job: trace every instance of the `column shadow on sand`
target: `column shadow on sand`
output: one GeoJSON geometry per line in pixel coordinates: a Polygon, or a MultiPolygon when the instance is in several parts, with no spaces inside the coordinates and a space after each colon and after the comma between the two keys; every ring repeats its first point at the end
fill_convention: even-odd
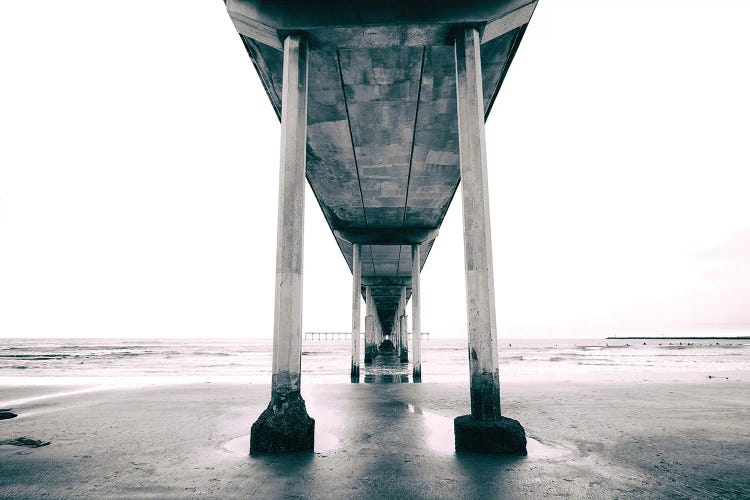
{"type": "Polygon", "coordinates": [[[290,498],[310,496],[339,498],[364,496],[401,498],[440,497],[495,497],[521,491],[528,485],[529,473],[538,458],[547,459],[554,453],[566,451],[547,447],[529,437],[529,457],[512,457],[462,453],[457,455],[454,448],[453,417],[425,410],[419,406],[419,391],[405,391],[397,387],[343,384],[336,387],[336,391],[308,389],[308,405],[310,413],[316,420],[315,453],[295,453],[284,455],[247,455],[249,448],[249,435],[232,441],[243,446],[230,450],[247,456],[248,468],[238,470],[241,479],[256,495],[266,494],[290,498]]]}

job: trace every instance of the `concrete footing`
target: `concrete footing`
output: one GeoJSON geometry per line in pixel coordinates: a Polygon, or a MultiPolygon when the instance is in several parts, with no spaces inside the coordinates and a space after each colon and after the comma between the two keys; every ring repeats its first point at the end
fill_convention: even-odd
{"type": "Polygon", "coordinates": [[[455,417],[454,424],[455,446],[456,452],[473,452],[493,454],[527,455],[526,446],[527,442],[524,429],[518,421],[507,417],[502,417],[498,420],[478,420],[469,415],[455,417]]]}
{"type": "Polygon", "coordinates": [[[282,396],[275,396],[256,422],[252,425],[250,439],[250,453],[276,453],[313,451],[314,443],[315,420],[308,415],[304,401],[299,392],[295,392],[282,396]]]}
{"type": "Polygon", "coordinates": [[[367,345],[365,349],[364,360],[365,364],[371,364],[378,355],[379,354],[377,345],[367,345]]]}
{"type": "Polygon", "coordinates": [[[401,351],[400,356],[400,362],[403,363],[409,363],[408,350],[403,350],[401,351]]]}

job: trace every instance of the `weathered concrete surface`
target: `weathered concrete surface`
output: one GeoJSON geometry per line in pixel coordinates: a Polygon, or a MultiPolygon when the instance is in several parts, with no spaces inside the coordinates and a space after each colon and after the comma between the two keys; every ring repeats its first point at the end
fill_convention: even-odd
{"type": "Polygon", "coordinates": [[[401,336],[400,361],[403,363],[407,363],[409,360],[408,337],[408,315],[404,314],[401,318],[401,336]]]}
{"type": "Polygon", "coordinates": [[[526,454],[526,441],[524,431],[519,422],[501,416],[498,366],[497,337],[487,167],[484,122],[479,31],[469,26],[456,38],[455,51],[461,173],[463,181],[463,214],[468,336],[469,340],[468,351],[470,374],[471,414],[456,418],[455,423],[456,451],[526,454]]]}
{"type": "Polygon", "coordinates": [[[313,452],[314,446],[315,422],[307,413],[305,403],[298,391],[282,396],[275,396],[260,416],[252,426],[250,438],[250,451],[264,453],[281,453],[307,451],[313,452]]]}
{"type": "Polygon", "coordinates": [[[455,39],[456,64],[461,175],[463,182],[463,218],[467,308],[468,348],[471,378],[472,416],[480,420],[500,419],[500,400],[498,376],[497,329],[496,325],[492,252],[486,150],[483,110],[479,34],[475,28],[467,28],[455,39]]]}
{"type": "Polygon", "coordinates": [[[421,271],[420,266],[420,245],[412,245],[412,301],[412,341],[413,375],[414,379],[421,379],[421,310],[420,275],[421,271]]]}
{"type": "Polygon", "coordinates": [[[398,326],[399,332],[399,356],[401,362],[408,362],[409,358],[408,353],[408,316],[406,315],[407,297],[407,288],[405,285],[401,287],[399,310],[400,313],[398,326]]]}
{"type": "Polygon", "coordinates": [[[351,339],[352,343],[351,366],[351,377],[359,377],[360,368],[361,344],[360,326],[361,286],[361,261],[360,257],[361,249],[361,244],[353,244],[353,262],[352,271],[353,275],[352,298],[352,332],[351,339]]]}
{"type": "Polygon", "coordinates": [[[306,149],[307,85],[307,43],[297,35],[289,35],[284,41],[283,101],[285,105],[281,117],[281,150],[277,242],[276,274],[271,401],[268,407],[253,425],[251,433],[252,451],[269,452],[312,451],[314,442],[314,421],[308,416],[300,393],[302,326],[302,274],[304,231],[304,192],[306,149]]]}
{"type": "MultiPolygon", "coordinates": [[[[459,26],[475,25],[481,34],[482,112],[488,115],[536,4],[535,0],[480,1],[413,0],[370,2],[365,6],[342,0],[264,2],[260,0],[227,0],[227,8],[254,63],[277,114],[281,115],[282,69],[280,41],[288,32],[300,32],[310,40],[307,151],[307,178],[331,230],[361,234],[365,242],[368,231],[395,234],[439,228],[451,202],[460,179],[453,38],[459,26]]],[[[375,236],[362,249],[362,275],[389,278],[392,284],[373,291],[376,311],[384,331],[391,332],[399,303],[400,286],[406,284],[411,273],[410,239],[396,244],[380,244],[375,236]]],[[[350,268],[353,264],[352,244],[339,234],[335,238],[350,268]]],[[[424,263],[434,242],[422,243],[420,268],[424,263]]]]}
{"type": "Polygon", "coordinates": [[[365,363],[372,363],[373,359],[377,357],[376,324],[376,319],[374,315],[374,304],[371,291],[372,287],[367,286],[365,290],[366,311],[365,324],[365,348],[364,359],[365,363]]]}
{"type": "Polygon", "coordinates": [[[306,155],[307,93],[308,54],[306,42],[297,35],[290,35],[284,42],[284,68],[283,79],[285,83],[282,100],[285,104],[281,119],[281,143],[276,270],[272,379],[274,396],[300,391],[302,320],[302,276],[304,233],[304,190],[306,155]]]}
{"type": "Polygon", "coordinates": [[[517,420],[504,417],[490,421],[480,421],[469,415],[455,417],[454,426],[455,448],[457,452],[469,452],[518,455],[527,455],[527,442],[524,429],[517,420]]]}
{"type": "Polygon", "coordinates": [[[455,26],[476,25],[482,29],[482,41],[486,42],[508,31],[526,23],[533,12],[536,2],[525,0],[498,1],[476,0],[387,0],[371,1],[361,5],[345,0],[276,0],[272,2],[261,0],[227,0],[227,9],[238,31],[265,44],[281,49],[279,38],[290,32],[304,31],[314,48],[333,46],[344,48],[363,48],[401,46],[415,47],[450,44],[455,26]]]}

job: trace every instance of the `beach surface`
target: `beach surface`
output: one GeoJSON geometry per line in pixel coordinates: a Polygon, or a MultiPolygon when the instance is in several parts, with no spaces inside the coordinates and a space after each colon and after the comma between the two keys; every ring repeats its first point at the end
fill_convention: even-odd
{"type": "Polygon", "coordinates": [[[503,414],[521,420],[529,438],[529,456],[516,458],[454,453],[452,418],[470,412],[467,384],[303,384],[309,415],[316,419],[316,452],[278,456],[249,456],[249,427],[269,402],[269,385],[224,383],[142,385],[137,387],[97,386],[27,386],[0,387],[0,409],[10,409],[19,416],[0,421],[0,442],[9,443],[23,436],[33,440],[0,445],[0,498],[500,498],[538,498],[556,496],[588,498],[750,498],[750,382],[732,377],[685,383],[656,382],[593,384],[509,384],[502,388],[503,414]]]}

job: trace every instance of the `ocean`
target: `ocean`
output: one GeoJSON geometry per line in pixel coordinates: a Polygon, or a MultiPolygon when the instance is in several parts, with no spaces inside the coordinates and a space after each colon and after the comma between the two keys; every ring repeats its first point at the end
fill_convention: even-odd
{"type": "MultiPolygon", "coordinates": [[[[270,383],[272,339],[255,340],[175,339],[0,339],[0,386],[74,384],[142,384],[206,382],[270,383]]],[[[715,378],[739,379],[747,376],[750,366],[750,340],[692,340],[514,339],[501,341],[498,349],[501,383],[609,382],[658,381],[694,381],[715,378]]],[[[350,340],[305,340],[303,344],[302,369],[303,384],[350,383],[350,340]]],[[[422,343],[422,383],[468,383],[467,339],[425,339],[422,343]]],[[[385,366],[377,362],[373,367],[362,364],[361,382],[411,382],[411,365],[399,364],[385,366]]]]}

